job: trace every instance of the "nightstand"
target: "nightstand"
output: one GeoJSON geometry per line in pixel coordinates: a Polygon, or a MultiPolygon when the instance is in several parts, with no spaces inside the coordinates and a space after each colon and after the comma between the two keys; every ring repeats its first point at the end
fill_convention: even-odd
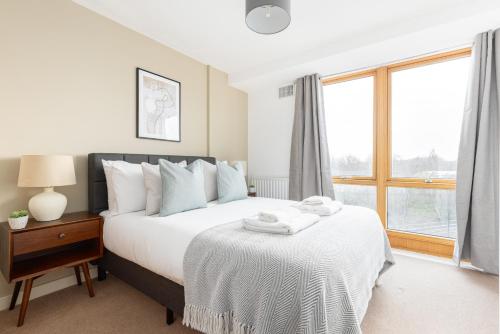
{"type": "Polygon", "coordinates": [[[248,197],[257,197],[257,193],[255,192],[248,192],[248,197]]]}
{"type": "Polygon", "coordinates": [[[88,266],[88,262],[102,257],[103,253],[102,229],[103,225],[103,217],[85,212],[64,214],[60,219],[47,222],[40,222],[30,219],[25,229],[17,230],[12,230],[6,222],[0,224],[0,269],[8,282],[16,282],[9,310],[14,309],[23,280],[24,284],[23,297],[18,320],[18,326],[22,326],[24,321],[32,286],[34,280],[52,271],[67,267],[74,267],[78,284],[81,286],[80,267],[84,273],[86,286],[90,297],[94,297],[94,292],[88,266]]]}

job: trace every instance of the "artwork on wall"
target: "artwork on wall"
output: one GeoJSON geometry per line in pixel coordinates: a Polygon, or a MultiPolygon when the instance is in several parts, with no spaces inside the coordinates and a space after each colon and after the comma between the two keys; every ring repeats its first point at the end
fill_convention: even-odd
{"type": "Polygon", "coordinates": [[[180,128],[181,112],[180,100],[181,88],[180,82],[159,75],[139,68],[137,68],[137,138],[143,138],[154,139],[180,142],[181,138],[180,128]]]}

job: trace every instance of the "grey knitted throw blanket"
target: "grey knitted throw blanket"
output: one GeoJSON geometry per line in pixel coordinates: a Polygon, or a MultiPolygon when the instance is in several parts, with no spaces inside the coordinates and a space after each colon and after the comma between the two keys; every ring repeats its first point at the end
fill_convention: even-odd
{"type": "Polygon", "coordinates": [[[361,333],[360,324],[365,314],[375,281],[381,272],[394,263],[386,234],[376,213],[368,209],[345,205],[343,210],[294,235],[279,235],[245,231],[240,221],[214,227],[197,235],[188,247],[184,259],[184,274],[185,304],[183,324],[207,334],[230,334],[353,333],[361,333]]]}

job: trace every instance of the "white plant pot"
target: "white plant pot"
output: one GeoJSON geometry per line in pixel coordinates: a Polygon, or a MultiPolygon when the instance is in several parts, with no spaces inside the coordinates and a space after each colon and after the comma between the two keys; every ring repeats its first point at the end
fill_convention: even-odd
{"type": "Polygon", "coordinates": [[[249,192],[256,192],[256,187],[254,186],[250,186],[249,188],[249,192]]]}
{"type": "Polygon", "coordinates": [[[29,217],[30,216],[22,216],[24,217],[12,218],[8,217],[8,222],[11,229],[17,230],[18,229],[22,229],[26,227],[29,217]]]}

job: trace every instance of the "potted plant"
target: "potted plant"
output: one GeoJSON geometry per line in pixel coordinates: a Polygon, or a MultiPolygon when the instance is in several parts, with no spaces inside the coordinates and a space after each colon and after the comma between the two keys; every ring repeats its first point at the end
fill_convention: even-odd
{"type": "Polygon", "coordinates": [[[249,191],[250,193],[254,193],[256,192],[256,188],[255,185],[251,184],[249,186],[249,191]]]}
{"type": "Polygon", "coordinates": [[[27,210],[16,210],[18,211],[13,211],[10,215],[8,219],[8,222],[11,229],[22,229],[26,227],[29,218],[27,210]]]}

